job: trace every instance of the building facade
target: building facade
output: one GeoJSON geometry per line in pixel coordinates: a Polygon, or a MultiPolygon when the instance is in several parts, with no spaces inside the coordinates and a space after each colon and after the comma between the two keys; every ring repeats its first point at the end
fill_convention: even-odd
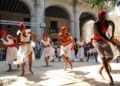
{"type": "MultiPolygon", "coordinates": [[[[92,29],[92,25],[97,18],[97,11],[96,9],[92,9],[91,6],[88,1],[90,0],[53,0],[0,0],[0,7],[1,5],[0,12],[0,19],[3,20],[19,21],[32,22],[38,23],[40,25],[28,27],[37,35],[37,39],[40,40],[44,31],[53,39],[57,39],[57,35],[59,31],[59,29],[63,26],[67,27],[71,33],[72,33],[75,38],[79,38],[80,34],[84,36],[84,38],[89,37],[90,34],[92,34],[91,27],[92,29]],[[88,25],[90,25],[90,27],[83,26],[87,24],[88,25]],[[86,24],[90,21],[90,22],[92,21],[93,23],[86,24]]],[[[18,31],[18,26],[12,25],[0,25],[0,28],[5,29],[13,34],[16,34],[17,29],[18,31]],[[14,29],[14,31],[12,30],[10,29],[14,29]]]]}

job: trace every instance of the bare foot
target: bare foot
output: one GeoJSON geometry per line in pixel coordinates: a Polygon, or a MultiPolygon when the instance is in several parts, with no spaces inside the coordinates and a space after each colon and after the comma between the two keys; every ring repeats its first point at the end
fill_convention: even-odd
{"type": "Polygon", "coordinates": [[[64,67],[65,72],[66,71],[66,67],[64,67]]]}
{"type": "Polygon", "coordinates": [[[48,67],[50,65],[46,64],[45,67],[48,67]]]}
{"type": "Polygon", "coordinates": [[[110,85],[113,86],[114,86],[114,83],[113,82],[109,82],[110,85]]]}
{"type": "Polygon", "coordinates": [[[9,69],[5,72],[11,72],[12,70],[13,69],[9,69]]]}
{"type": "Polygon", "coordinates": [[[104,76],[103,76],[101,71],[99,70],[98,69],[98,74],[99,74],[101,79],[104,80],[105,80],[104,76]]]}
{"type": "Polygon", "coordinates": [[[32,70],[28,70],[32,73],[30,74],[34,74],[32,70]]]}
{"type": "Polygon", "coordinates": [[[21,74],[21,76],[24,76],[25,71],[24,70],[21,74]]]}
{"type": "Polygon", "coordinates": [[[110,65],[108,66],[110,73],[112,71],[112,67],[110,65]]]}
{"type": "Polygon", "coordinates": [[[21,76],[24,76],[24,73],[22,73],[21,76]]]}

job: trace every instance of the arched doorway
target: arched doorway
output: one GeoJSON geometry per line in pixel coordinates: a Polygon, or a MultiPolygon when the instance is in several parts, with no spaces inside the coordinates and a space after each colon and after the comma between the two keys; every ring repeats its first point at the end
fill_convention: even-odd
{"type": "Polygon", "coordinates": [[[69,27],[70,26],[69,23],[70,25],[70,20],[68,12],[63,8],[62,7],[54,6],[49,6],[51,7],[47,7],[45,11],[45,19],[46,27],[44,31],[47,32],[48,35],[53,39],[57,39],[58,31],[59,33],[59,28],[61,28],[63,26],[69,27]]]}
{"type": "Polygon", "coordinates": [[[79,19],[80,23],[79,22],[80,28],[80,35],[82,35],[85,41],[87,41],[91,38],[90,37],[93,33],[93,29],[92,29],[94,22],[97,18],[93,15],[87,12],[83,12],[85,13],[82,13],[79,19]]]}
{"type": "MultiPolygon", "coordinates": [[[[30,11],[26,5],[26,3],[25,5],[22,1],[18,0],[1,0],[0,3],[0,20],[4,20],[15,21],[21,21],[30,22],[30,11]]],[[[8,34],[16,35],[16,31],[18,30],[18,27],[14,25],[9,25],[1,24],[0,27],[0,29],[5,29],[6,30],[8,34]]]]}

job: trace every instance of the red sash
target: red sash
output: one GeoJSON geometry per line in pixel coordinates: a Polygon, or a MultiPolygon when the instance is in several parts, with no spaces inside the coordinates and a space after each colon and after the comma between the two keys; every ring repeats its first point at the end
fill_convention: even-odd
{"type": "Polygon", "coordinates": [[[7,45],[7,47],[15,47],[17,45],[15,44],[10,44],[12,45],[7,45]]]}
{"type": "Polygon", "coordinates": [[[99,36],[95,36],[94,35],[93,40],[101,40],[101,37],[99,36]]]}
{"type": "Polygon", "coordinates": [[[72,42],[68,41],[64,43],[61,44],[64,46],[66,46],[70,44],[72,42]]]}

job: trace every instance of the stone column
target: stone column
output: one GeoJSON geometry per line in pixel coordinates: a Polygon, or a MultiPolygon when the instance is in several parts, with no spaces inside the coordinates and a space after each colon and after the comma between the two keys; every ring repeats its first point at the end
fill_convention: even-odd
{"type": "Polygon", "coordinates": [[[71,17],[70,24],[70,31],[73,36],[74,38],[75,36],[75,22],[74,24],[75,20],[74,22],[74,17],[71,17]]]}
{"type": "Polygon", "coordinates": [[[44,10],[45,8],[44,9],[45,5],[44,1],[46,0],[36,0],[35,5],[36,13],[35,11],[36,15],[36,23],[40,24],[38,25],[40,26],[36,26],[36,28],[37,40],[41,40],[44,29],[44,27],[43,26],[45,25],[43,25],[45,16],[44,15],[44,10]]]}
{"type": "Polygon", "coordinates": [[[79,17],[77,17],[75,23],[75,28],[76,26],[75,31],[75,35],[76,33],[75,37],[78,39],[80,35],[80,29],[79,22],[80,24],[79,17]]]}
{"type": "MultiPolygon", "coordinates": [[[[31,22],[36,22],[35,10],[33,11],[31,11],[31,22]]],[[[31,30],[35,33],[36,33],[36,26],[31,26],[31,30]]]]}

